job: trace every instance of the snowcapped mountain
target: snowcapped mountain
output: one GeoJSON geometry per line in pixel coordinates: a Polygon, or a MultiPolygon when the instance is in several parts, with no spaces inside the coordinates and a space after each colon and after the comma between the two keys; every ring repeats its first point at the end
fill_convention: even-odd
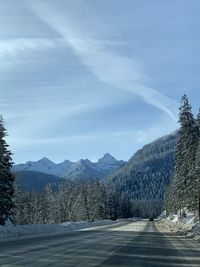
{"type": "Polygon", "coordinates": [[[43,158],[38,161],[32,162],[34,161],[29,161],[24,164],[18,164],[13,167],[13,172],[26,171],[32,171],[49,174],[70,179],[70,180],[94,178],[103,179],[108,175],[122,166],[125,162],[121,160],[119,161],[112,156],[107,152],[103,157],[98,160],[99,161],[94,163],[86,159],[84,160],[82,159],[76,162],[73,162],[66,160],[64,162],[56,164],[47,158],[43,158]]]}
{"type": "Polygon", "coordinates": [[[57,164],[48,159],[48,158],[45,157],[36,162],[30,161],[28,161],[28,162],[24,164],[20,164],[16,165],[13,167],[14,171],[32,171],[44,173],[54,175],[61,177],[65,176],[66,169],[70,168],[73,164],[73,163],[67,160],[61,163],[57,164]]]}
{"type": "Polygon", "coordinates": [[[117,160],[112,156],[108,153],[106,153],[101,159],[100,158],[96,164],[97,169],[101,169],[103,172],[103,169],[106,173],[107,171],[109,172],[113,171],[117,169],[122,166],[125,162],[122,160],[119,161],[117,160]]]}

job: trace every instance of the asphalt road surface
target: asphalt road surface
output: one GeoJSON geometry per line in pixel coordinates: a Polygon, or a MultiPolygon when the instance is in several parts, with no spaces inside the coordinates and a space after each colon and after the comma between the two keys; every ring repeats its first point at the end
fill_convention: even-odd
{"type": "Polygon", "coordinates": [[[32,266],[36,267],[45,266],[80,266],[84,267],[97,266],[115,267],[120,266],[129,267],[133,266],[142,267],[183,266],[188,267],[193,266],[200,267],[200,245],[181,236],[166,232],[160,229],[157,222],[151,222],[143,220],[134,222],[130,220],[117,224],[106,226],[93,228],[82,231],[77,231],[69,233],[46,236],[28,237],[9,239],[0,242],[0,266],[6,267],[21,266],[32,266]]]}

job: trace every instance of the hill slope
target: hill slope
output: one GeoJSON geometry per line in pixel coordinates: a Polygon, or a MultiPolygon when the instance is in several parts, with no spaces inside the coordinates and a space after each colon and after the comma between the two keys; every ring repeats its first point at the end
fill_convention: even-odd
{"type": "Polygon", "coordinates": [[[110,176],[108,180],[114,184],[117,190],[124,194],[133,200],[133,208],[134,214],[137,213],[144,216],[148,216],[147,211],[155,214],[160,212],[163,203],[164,191],[166,186],[169,182],[170,178],[173,174],[174,166],[175,150],[178,136],[177,132],[169,135],[161,138],[155,141],[150,144],[146,145],[141,149],[137,151],[129,161],[121,168],[116,172],[110,176]]]}
{"type": "Polygon", "coordinates": [[[31,192],[40,192],[48,185],[46,184],[51,184],[53,188],[57,188],[58,185],[66,181],[66,179],[62,178],[56,176],[43,173],[39,172],[27,171],[16,171],[18,172],[14,172],[14,174],[16,178],[16,183],[17,187],[26,191],[31,192]]]}

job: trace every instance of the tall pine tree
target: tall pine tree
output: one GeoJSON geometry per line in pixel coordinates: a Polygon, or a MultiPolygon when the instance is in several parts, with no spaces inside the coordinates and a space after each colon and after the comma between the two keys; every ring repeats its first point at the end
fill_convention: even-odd
{"type": "Polygon", "coordinates": [[[194,203],[193,204],[195,210],[198,210],[198,214],[199,220],[200,222],[200,109],[199,112],[197,116],[196,122],[198,129],[198,144],[196,152],[195,164],[193,167],[192,176],[193,180],[192,188],[191,192],[194,197],[193,198],[194,203]]]}
{"type": "Polygon", "coordinates": [[[179,139],[177,144],[175,164],[175,170],[174,183],[176,194],[177,192],[178,209],[181,210],[181,208],[186,207],[190,208],[192,201],[193,196],[191,196],[190,186],[193,184],[193,177],[191,173],[195,163],[196,152],[198,139],[198,131],[196,125],[187,96],[185,94],[182,98],[182,105],[180,108],[179,121],[180,125],[179,134],[179,139]]]}
{"type": "Polygon", "coordinates": [[[11,174],[12,163],[13,165],[12,158],[12,154],[5,140],[6,135],[7,137],[7,132],[4,126],[4,122],[2,116],[0,116],[0,225],[5,225],[5,224],[8,220],[12,220],[13,211],[14,205],[13,196],[14,198],[14,177],[12,173],[11,174]]]}

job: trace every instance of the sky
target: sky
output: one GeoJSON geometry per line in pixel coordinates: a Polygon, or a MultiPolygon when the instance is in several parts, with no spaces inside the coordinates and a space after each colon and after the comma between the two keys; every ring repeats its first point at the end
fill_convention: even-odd
{"type": "Polygon", "coordinates": [[[85,158],[95,161],[107,152],[119,159],[127,160],[142,146],[164,135],[169,134],[178,128],[178,109],[182,95],[187,93],[195,115],[200,107],[200,77],[199,73],[200,67],[200,2],[196,0],[124,0],[47,0],[0,0],[0,112],[3,116],[8,133],[7,141],[13,153],[13,158],[16,163],[38,160],[43,157],[47,157],[56,162],[60,162],[66,159],[74,161],[85,158]]]}

